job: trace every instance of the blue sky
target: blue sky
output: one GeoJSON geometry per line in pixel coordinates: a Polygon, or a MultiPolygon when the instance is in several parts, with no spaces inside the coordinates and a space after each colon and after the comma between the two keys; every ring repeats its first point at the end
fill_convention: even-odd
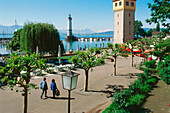
{"type": "MultiPolygon", "coordinates": [[[[66,29],[67,27],[67,17],[70,12],[73,18],[73,29],[91,29],[92,31],[96,31],[113,30],[113,7],[112,0],[0,0],[0,24],[3,25],[13,25],[15,24],[15,20],[16,18],[18,24],[21,25],[28,21],[37,22],[41,22],[50,23],[54,24],[57,29],[66,29]]],[[[137,21],[138,20],[142,21],[144,27],[155,27],[155,25],[150,25],[145,22],[145,19],[150,17],[150,9],[148,9],[147,4],[148,2],[153,3],[153,0],[137,0],[137,6],[135,16],[137,21]]]]}

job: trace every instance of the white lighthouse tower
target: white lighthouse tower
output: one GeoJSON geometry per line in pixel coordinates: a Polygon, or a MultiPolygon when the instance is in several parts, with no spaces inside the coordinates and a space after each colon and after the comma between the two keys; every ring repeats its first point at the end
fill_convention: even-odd
{"type": "Polygon", "coordinates": [[[72,19],[71,14],[69,14],[68,21],[67,32],[67,36],[71,37],[72,35],[72,19]]]}
{"type": "Polygon", "coordinates": [[[75,41],[77,39],[73,36],[72,31],[72,19],[71,14],[69,14],[68,21],[67,29],[67,33],[66,40],[69,41],[75,41]]]}

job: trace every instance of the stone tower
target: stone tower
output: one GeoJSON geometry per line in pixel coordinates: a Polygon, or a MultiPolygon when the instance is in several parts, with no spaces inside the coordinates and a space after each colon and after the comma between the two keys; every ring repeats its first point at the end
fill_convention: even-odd
{"type": "Polygon", "coordinates": [[[114,18],[114,43],[118,43],[121,44],[127,42],[129,40],[134,40],[134,24],[135,16],[136,4],[136,0],[113,0],[113,4],[114,18]]]}

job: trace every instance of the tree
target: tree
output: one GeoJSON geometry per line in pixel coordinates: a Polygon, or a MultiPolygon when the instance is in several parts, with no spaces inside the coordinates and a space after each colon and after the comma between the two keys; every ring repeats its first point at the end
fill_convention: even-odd
{"type": "Polygon", "coordinates": [[[151,30],[150,28],[146,33],[147,38],[148,37],[151,37],[153,32],[152,28],[151,30]]]}
{"type": "Polygon", "coordinates": [[[169,30],[169,27],[170,23],[165,21],[167,20],[165,19],[170,19],[170,13],[169,15],[170,9],[170,1],[168,0],[153,0],[154,2],[154,4],[148,3],[148,8],[152,9],[151,10],[151,17],[150,19],[146,19],[146,22],[150,24],[155,23],[160,23],[158,22],[162,23],[162,26],[167,27],[169,30]]]}
{"type": "Polygon", "coordinates": [[[40,59],[40,55],[33,54],[29,55],[21,55],[21,56],[16,53],[14,53],[9,56],[11,57],[6,60],[7,62],[6,67],[1,67],[1,74],[3,71],[5,75],[4,76],[2,80],[2,82],[6,82],[9,88],[12,90],[15,88],[15,91],[18,92],[22,92],[22,96],[24,96],[24,102],[23,109],[23,113],[27,113],[28,95],[31,89],[36,89],[38,88],[36,84],[30,83],[31,75],[29,74],[37,69],[44,69],[46,68],[45,61],[44,59],[40,59]],[[17,76],[18,77],[22,78],[19,80],[17,80],[17,76]],[[19,84],[18,85],[18,86],[15,85],[19,84]]]}
{"type": "Polygon", "coordinates": [[[70,62],[75,63],[75,64],[83,69],[84,69],[85,73],[84,89],[84,91],[88,91],[88,84],[89,72],[90,68],[92,71],[92,68],[98,65],[100,65],[104,64],[104,54],[103,54],[101,49],[99,48],[92,48],[92,46],[89,50],[85,51],[79,51],[75,52],[76,55],[71,58],[70,61],[70,62]]]}
{"type": "Polygon", "coordinates": [[[43,54],[47,52],[49,52],[53,54],[57,54],[58,52],[58,47],[60,44],[62,52],[64,52],[64,47],[61,41],[60,42],[59,34],[58,30],[51,24],[41,23],[35,23],[37,24],[31,23],[26,23],[23,28],[24,29],[19,30],[16,35],[18,36],[15,36],[15,34],[10,43],[12,43],[9,45],[13,48],[15,47],[15,43],[17,44],[20,50],[30,54],[36,52],[36,48],[38,45],[38,49],[39,53],[43,54]],[[19,43],[18,45],[18,41],[19,39],[19,43]],[[16,39],[17,37],[17,41],[16,39]]]}
{"type": "Polygon", "coordinates": [[[160,29],[160,25],[158,21],[156,28],[156,32],[157,30],[159,33],[160,29]]]}
{"type": "Polygon", "coordinates": [[[150,53],[153,55],[158,57],[156,58],[159,58],[159,61],[161,61],[168,55],[166,54],[167,50],[166,52],[167,49],[166,45],[164,43],[160,42],[159,44],[154,45],[154,49],[156,49],[150,53]]]}
{"type": "Polygon", "coordinates": [[[11,49],[15,51],[19,50],[20,46],[20,34],[22,30],[22,29],[17,30],[19,31],[14,32],[14,34],[11,40],[7,45],[6,47],[7,49],[11,49]]]}
{"type": "Polygon", "coordinates": [[[146,35],[146,31],[142,28],[141,27],[138,31],[139,35],[143,37],[147,36],[146,35]]]}
{"type": "Polygon", "coordinates": [[[115,77],[116,75],[116,65],[117,57],[120,56],[126,57],[128,56],[123,53],[123,49],[126,50],[125,48],[121,48],[121,45],[116,43],[117,44],[112,45],[114,44],[108,43],[107,46],[108,51],[107,49],[106,52],[107,56],[112,56],[114,59],[113,74],[115,77]]]}
{"type": "Polygon", "coordinates": [[[133,68],[133,62],[134,54],[133,50],[135,49],[135,43],[137,42],[130,40],[128,41],[127,41],[125,45],[130,49],[131,55],[131,65],[133,68]]]}
{"type": "Polygon", "coordinates": [[[141,21],[135,20],[135,34],[137,37],[138,39],[138,35],[140,34],[140,31],[139,31],[143,25],[141,21]]]}

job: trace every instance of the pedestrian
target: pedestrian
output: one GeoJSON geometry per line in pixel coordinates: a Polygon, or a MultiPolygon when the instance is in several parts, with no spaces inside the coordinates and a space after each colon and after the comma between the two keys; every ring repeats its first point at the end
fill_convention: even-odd
{"type": "Polygon", "coordinates": [[[45,97],[47,97],[47,93],[48,87],[46,80],[46,78],[43,78],[43,80],[40,84],[40,88],[42,89],[42,93],[40,98],[42,99],[44,93],[45,91],[45,97]]]}
{"type": "Polygon", "coordinates": [[[52,79],[51,88],[51,89],[53,92],[53,98],[55,98],[56,92],[58,89],[55,82],[55,79],[52,79]]]}

